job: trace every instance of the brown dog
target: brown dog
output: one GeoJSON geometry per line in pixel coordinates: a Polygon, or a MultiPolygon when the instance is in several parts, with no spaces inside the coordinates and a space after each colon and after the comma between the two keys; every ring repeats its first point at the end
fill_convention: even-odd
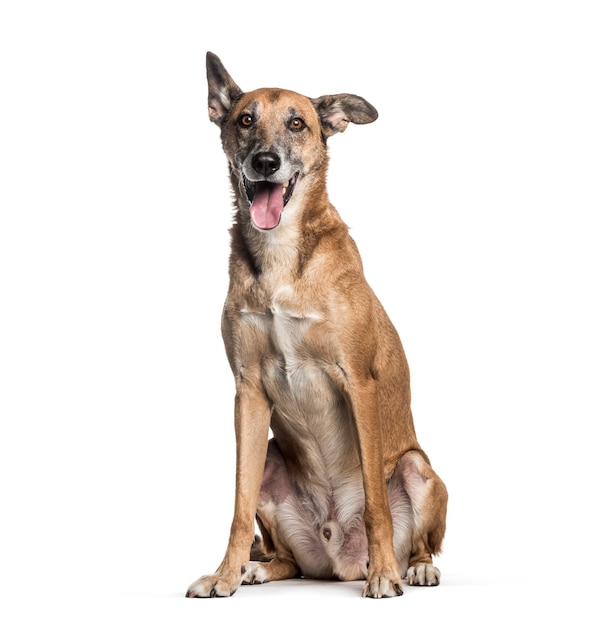
{"type": "Polygon", "coordinates": [[[198,579],[187,591],[189,597],[230,596],[241,585],[302,576],[346,580],[366,579],[363,595],[376,598],[402,595],[402,578],[415,585],[438,585],[440,573],[431,561],[442,545],[448,493],[417,442],[411,413],[408,365],[397,333],[365,279],[358,251],[337,211],[329,202],[325,181],[328,162],[326,139],[351,123],[364,124],[374,121],[378,112],[362,98],[347,93],[313,99],[282,89],[260,89],[245,93],[236,85],[216,55],[208,53],[209,116],[220,128],[235,198],[235,220],[231,232],[230,283],[222,321],[222,333],[236,385],[235,414],[237,453],[235,510],[226,555],[215,574],[198,579]],[[262,535],[252,544],[255,516],[262,535]],[[268,441],[269,427],[275,437],[268,441]]]}

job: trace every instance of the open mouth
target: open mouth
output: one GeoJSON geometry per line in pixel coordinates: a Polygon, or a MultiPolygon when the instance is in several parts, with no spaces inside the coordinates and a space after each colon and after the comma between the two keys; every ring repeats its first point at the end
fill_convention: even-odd
{"type": "Polygon", "coordinates": [[[293,193],[299,174],[297,172],[290,180],[279,183],[273,183],[266,181],[259,181],[255,182],[243,177],[244,186],[250,205],[250,213],[253,224],[258,228],[264,230],[269,230],[275,228],[280,222],[282,211],[289,201],[293,193]]]}

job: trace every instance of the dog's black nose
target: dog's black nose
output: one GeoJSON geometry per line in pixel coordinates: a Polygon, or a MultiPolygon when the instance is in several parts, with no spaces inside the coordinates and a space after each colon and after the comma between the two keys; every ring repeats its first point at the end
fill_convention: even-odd
{"type": "Polygon", "coordinates": [[[262,152],[255,154],[252,160],[252,165],[256,172],[265,176],[269,176],[278,170],[281,164],[279,155],[272,152],[262,152]]]}

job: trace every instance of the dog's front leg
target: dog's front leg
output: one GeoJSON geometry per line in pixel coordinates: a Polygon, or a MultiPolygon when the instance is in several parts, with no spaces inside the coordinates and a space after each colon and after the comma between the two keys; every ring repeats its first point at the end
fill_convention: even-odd
{"type": "Polygon", "coordinates": [[[365,496],[365,509],[364,518],[368,540],[369,558],[368,574],[363,594],[366,597],[378,598],[398,596],[403,594],[402,581],[398,564],[393,550],[393,527],[385,481],[380,418],[377,405],[375,381],[371,377],[357,382],[351,386],[351,404],[358,434],[365,496]]]}
{"type": "Polygon", "coordinates": [[[260,389],[241,388],[237,393],[235,404],[235,422],[237,449],[236,491],[234,515],[225,557],[217,571],[213,575],[201,577],[188,588],[187,597],[223,597],[232,595],[241,583],[243,572],[243,565],[249,561],[250,551],[254,535],[254,521],[258,497],[260,491],[268,443],[268,436],[271,410],[267,399],[260,389]]]}

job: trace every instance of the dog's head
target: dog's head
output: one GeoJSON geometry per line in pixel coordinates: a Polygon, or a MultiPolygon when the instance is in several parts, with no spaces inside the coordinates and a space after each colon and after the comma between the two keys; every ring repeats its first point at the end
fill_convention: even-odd
{"type": "Polygon", "coordinates": [[[375,108],[361,97],[349,94],[328,95],[312,99],[288,90],[266,88],[244,93],[232,79],[217,56],[207,52],[208,103],[210,120],[221,128],[222,145],[229,161],[239,205],[247,205],[252,223],[259,231],[272,230],[279,225],[283,211],[292,199],[301,198],[312,178],[311,174],[326,166],[327,159],[326,138],[338,132],[344,132],[349,122],[364,124],[372,122],[378,117],[375,108]]]}

